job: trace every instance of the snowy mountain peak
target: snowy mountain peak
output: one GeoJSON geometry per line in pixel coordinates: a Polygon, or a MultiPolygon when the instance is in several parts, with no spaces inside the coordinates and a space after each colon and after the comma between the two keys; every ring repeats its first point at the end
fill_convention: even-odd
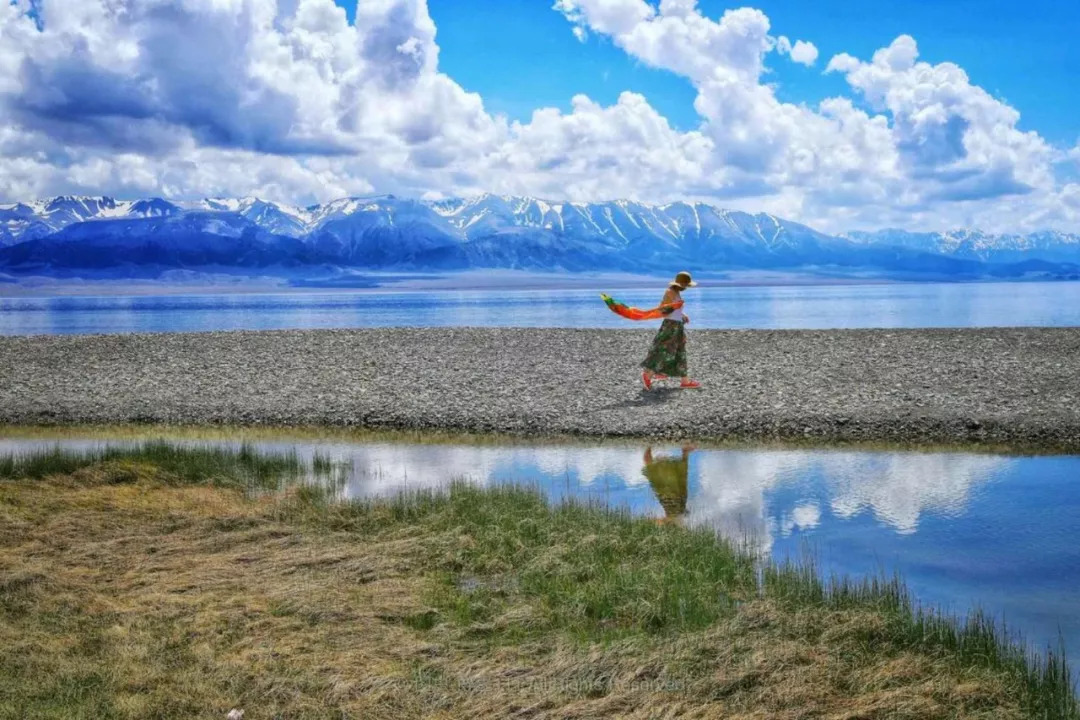
{"type": "Polygon", "coordinates": [[[113,198],[106,196],[89,196],[61,195],[45,200],[46,205],[51,207],[70,206],[75,206],[88,207],[96,205],[111,205],[116,202],[113,198]]]}
{"type": "Polygon", "coordinates": [[[199,209],[215,212],[224,212],[237,214],[249,220],[262,228],[274,233],[294,237],[298,237],[309,231],[312,220],[312,210],[268,201],[252,196],[239,198],[207,198],[192,205],[190,209],[199,209]]]}
{"type": "Polygon", "coordinates": [[[156,217],[169,216],[182,212],[182,208],[161,198],[152,198],[150,199],[134,201],[126,204],[126,212],[128,216],[145,217],[156,217]]]}

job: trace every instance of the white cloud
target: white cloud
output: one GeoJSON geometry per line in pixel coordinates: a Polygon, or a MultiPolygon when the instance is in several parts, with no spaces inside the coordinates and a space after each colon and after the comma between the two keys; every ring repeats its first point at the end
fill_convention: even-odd
{"type": "Polygon", "coordinates": [[[176,196],[247,195],[302,202],[366,192],[448,195],[492,190],[581,200],[620,197],[658,201],[693,197],[750,210],[767,210],[831,230],[898,224],[919,228],[974,222],[991,229],[1023,229],[1038,223],[1073,229],[1080,223],[1074,186],[1056,186],[1051,166],[1069,154],[1018,128],[1019,112],[976,86],[956,64],[920,62],[915,40],[902,35],[867,61],[844,54],[833,56],[825,71],[843,74],[861,106],[842,96],[811,107],[778,100],[765,63],[774,51],[806,66],[817,62],[817,49],[811,42],[772,36],[768,16],[752,8],[731,9],[715,20],[702,14],[694,0],[557,0],[579,41],[600,34],[640,62],[684,76],[696,88],[699,128],[678,131],[640,94],[625,92],[609,107],[577,95],[569,112],[539,107],[528,122],[511,122],[486,110],[482,99],[439,71],[436,30],[424,0],[364,0],[353,25],[331,0],[38,0],[39,30],[26,0],[0,7],[0,201],[65,191],[176,196]]]}
{"type": "Polygon", "coordinates": [[[704,192],[732,196],[761,195],[764,191],[792,207],[814,201],[832,204],[841,199],[860,204],[895,194],[882,186],[896,176],[896,152],[890,139],[887,118],[873,118],[841,102],[831,102],[817,112],[805,106],[779,102],[772,87],[761,82],[767,53],[776,47],[789,54],[794,48],[788,39],[773,40],[768,19],[761,11],[746,8],[728,11],[716,22],[698,13],[691,2],[678,3],[677,12],[667,13],[663,4],[658,12],[639,0],[562,0],[556,5],[575,23],[585,24],[593,31],[611,33],[614,43],[644,62],[686,76],[699,91],[694,106],[703,119],[702,132],[713,141],[714,153],[706,160],[711,182],[704,192]]]}
{"type": "Polygon", "coordinates": [[[793,61],[803,64],[809,67],[815,63],[818,57],[818,50],[814,44],[806,41],[798,40],[792,45],[791,41],[785,36],[780,36],[776,42],[776,50],[782,54],[789,55],[793,61]]]}
{"type": "MultiPolygon", "coordinates": [[[[206,166],[220,166],[240,187],[218,189],[250,193],[276,173],[282,190],[304,190],[304,197],[320,197],[352,188],[415,190],[413,179],[423,173],[444,184],[452,174],[475,172],[475,157],[487,155],[506,139],[507,122],[484,111],[482,100],[437,71],[436,31],[423,1],[363,2],[355,25],[348,25],[344,11],[329,0],[296,0],[289,9],[267,0],[156,2],[119,1],[107,4],[77,0],[46,0],[40,3],[44,28],[40,33],[30,18],[5,4],[0,12],[0,68],[3,72],[7,127],[39,142],[31,157],[47,151],[58,170],[91,157],[123,167],[126,152],[141,156],[145,164],[161,166],[163,178],[189,168],[185,191],[202,194],[206,166]],[[247,165],[241,173],[229,170],[237,160],[247,165]]],[[[79,184],[105,178],[78,172],[64,182],[79,184]]],[[[179,186],[163,179],[144,189],[162,192],[179,186]]],[[[115,182],[86,190],[125,189],[126,184],[115,182]]],[[[45,167],[37,184],[53,187],[45,167]]],[[[0,176],[0,194],[7,194],[10,179],[0,176]]]]}
{"type": "Polygon", "coordinates": [[[816,62],[819,53],[815,45],[809,42],[798,40],[793,46],[790,54],[793,61],[803,64],[807,66],[811,66],[816,62]]]}
{"type": "Polygon", "coordinates": [[[1075,147],[1074,147],[1065,153],[1065,159],[1070,160],[1080,166],[1080,141],[1075,147]]]}
{"type": "Polygon", "coordinates": [[[1080,212],[1080,184],[1074,183],[1070,183],[1063,188],[1060,194],[1064,206],[1080,212]]]}
{"type": "Polygon", "coordinates": [[[871,62],[859,62],[847,57],[831,61],[828,69],[843,72],[850,86],[862,95],[875,111],[887,111],[892,118],[893,136],[906,170],[918,179],[940,183],[933,191],[946,199],[973,199],[1027,192],[1036,187],[1049,188],[1053,185],[1049,170],[1054,151],[1038,134],[1017,129],[1020,113],[970,82],[966,73],[954,64],[917,62],[918,50],[914,39],[905,34],[875,53],[871,62]]]}
{"type": "Polygon", "coordinates": [[[574,199],[613,197],[644,199],[665,193],[671,186],[689,182],[706,182],[707,160],[714,152],[711,140],[697,132],[681,133],[672,129],[667,121],[639,94],[623,92],[614,105],[605,107],[580,94],[572,99],[572,113],[564,114],[555,109],[538,110],[527,124],[514,124],[511,129],[513,138],[491,169],[504,179],[501,186],[507,193],[530,193],[545,196],[567,196],[574,199]],[[636,168],[635,174],[627,176],[626,167],[636,168]]]}
{"type": "Polygon", "coordinates": [[[858,59],[846,53],[841,53],[836,55],[831,59],[826,68],[826,73],[831,72],[850,72],[858,68],[861,64],[858,59]]]}
{"type": "Polygon", "coordinates": [[[761,11],[749,8],[727,11],[718,23],[699,14],[691,1],[662,2],[658,11],[642,0],[558,0],[555,6],[577,25],[611,37],[617,45],[635,57],[653,66],[671,70],[697,83],[715,79],[755,79],[761,74],[763,53],[771,49],[774,41],[768,34],[769,20],[761,11]]]}

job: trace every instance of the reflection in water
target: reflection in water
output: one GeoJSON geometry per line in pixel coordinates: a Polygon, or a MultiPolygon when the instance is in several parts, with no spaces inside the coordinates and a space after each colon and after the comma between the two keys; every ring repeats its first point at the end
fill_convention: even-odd
{"type": "MultiPolygon", "coordinates": [[[[575,495],[588,496],[644,514],[663,513],[668,520],[681,519],[692,525],[710,525],[731,539],[747,540],[767,552],[775,536],[818,527],[825,507],[838,519],[852,519],[869,509],[878,524],[902,534],[914,533],[927,511],[945,517],[961,515],[973,492],[1020,460],[1007,457],[952,453],[799,451],[787,450],[695,450],[689,446],[667,452],[624,445],[568,446],[518,446],[316,442],[275,440],[254,442],[254,448],[267,453],[294,453],[310,465],[316,455],[343,469],[342,499],[387,495],[401,491],[443,487],[457,479],[487,485],[512,482],[536,485],[554,496],[575,495]],[[779,488],[793,493],[789,506],[783,498],[771,497],[779,488]]],[[[0,455],[55,445],[53,440],[0,439],[0,455]]],[[[72,438],[59,443],[74,450],[132,443],[72,438]]],[[[178,444],[206,445],[208,441],[178,440],[178,444]]],[[[239,441],[212,443],[239,447],[239,441]]]]}
{"type": "Polygon", "coordinates": [[[896,453],[879,455],[864,454],[856,458],[844,458],[832,466],[833,458],[823,458],[823,473],[829,480],[832,513],[844,518],[851,517],[869,507],[878,519],[902,533],[916,532],[920,515],[930,509],[942,515],[957,515],[963,512],[972,489],[991,478],[1009,461],[1003,458],[967,455],[896,453]]]}
{"type": "Polygon", "coordinates": [[[813,464],[813,455],[801,452],[732,452],[702,452],[696,459],[697,483],[690,501],[689,520],[691,524],[712,526],[728,538],[758,549],[761,553],[767,553],[771,547],[772,527],[771,516],[766,507],[766,493],[772,488],[790,478],[797,477],[801,468],[813,464]]]}
{"type": "Polygon", "coordinates": [[[686,511],[688,492],[689,458],[691,450],[690,446],[684,446],[679,457],[654,457],[651,446],[645,450],[643,461],[644,465],[642,470],[665,513],[664,522],[677,523],[681,521],[686,511]]]}
{"type": "Polygon", "coordinates": [[[868,508],[880,523],[900,533],[914,533],[921,516],[929,511],[949,516],[961,513],[971,492],[1007,468],[1012,461],[1008,457],[965,454],[945,454],[796,451],[750,452],[704,452],[698,463],[699,485],[691,500],[690,522],[713,526],[729,538],[748,542],[763,552],[769,552],[776,532],[786,537],[796,530],[811,530],[820,524],[823,504],[838,518],[851,518],[868,508]],[[804,490],[791,507],[781,507],[775,502],[768,508],[767,496],[773,489],[783,485],[804,490]]]}
{"type": "Polygon", "coordinates": [[[337,462],[353,466],[343,495],[348,498],[387,494],[402,490],[442,487],[458,479],[485,485],[500,482],[517,482],[538,484],[544,487],[565,485],[568,480],[580,494],[603,495],[643,485],[646,481],[641,475],[641,459],[637,450],[596,447],[506,447],[467,445],[403,445],[378,443],[369,445],[321,445],[320,452],[337,462]]]}
{"type": "Polygon", "coordinates": [[[816,503],[811,502],[798,505],[789,514],[785,516],[783,521],[780,525],[780,529],[783,536],[789,536],[794,529],[803,530],[811,530],[819,524],[821,517],[820,509],[816,503]]]}
{"type": "Polygon", "coordinates": [[[638,449],[624,446],[570,447],[415,446],[379,444],[323,447],[321,452],[352,467],[344,492],[345,497],[363,497],[413,489],[441,487],[457,479],[482,484],[520,482],[535,484],[558,494],[588,495],[644,513],[652,513],[654,498],[667,519],[683,518],[687,524],[712,526],[730,539],[751,544],[768,553],[775,535],[811,529],[819,523],[823,506],[839,518],[851,518],[868,509],[880,524],[903,534],[916,531],[921,516],[931,511],[947,516],[961,513],[972,489],[988,481],[1012,461],[1006,457],[960,454],[877,453],[802,451],[696,451],[686,448],[673,455],[647,450],[643,459],[638,449]],[[802,497],[789,507],[769,506],[768,493],[781,486],[815,488],[816,497],[802,497]],[[647,483],[652,494],[640,492],[647,483]]]}

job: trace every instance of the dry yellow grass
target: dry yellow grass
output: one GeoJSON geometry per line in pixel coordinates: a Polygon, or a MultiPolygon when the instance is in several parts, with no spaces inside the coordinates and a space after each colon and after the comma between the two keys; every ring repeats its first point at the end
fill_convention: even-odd
{"type": "MultiPolygon", "coordinates": [[[[289,496],[251,499],[234,490],[163,485],[146,467],[117,483],[116,468],[95,469],[39,482],[0,482],[0,718],[223,718],[231,708],[244,708],[246,720],[265,718],[729,718],[733,719],[1022,718],[1014,681],[999,671],[960,666],[946,655],[897,649],[877,641],[883,620],[871,611],[790,610],[766,598],[740,597],[728,615],[698,629],[652,633],[628,627],[600,636],[553,628],[544,600],[520,586],[511,567],[473,575],[459,572],[477,539],[464,528],[389,521],[359,532],[329,510],[298,512],[289,496]],[[488,615],[453,610],[475,596],[487,603],[488,615]]],[[[561,548],[544,560],[558,574],[561,548]]],[[[658,535],[685,530],[648,527],[658,535]]]]}

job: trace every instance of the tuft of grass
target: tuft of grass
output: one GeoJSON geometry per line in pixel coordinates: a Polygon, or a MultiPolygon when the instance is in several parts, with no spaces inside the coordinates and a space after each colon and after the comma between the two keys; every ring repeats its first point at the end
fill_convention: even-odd
{"type": "Polygon", "coordinates": [[[317,452],[313,455],[312,462],[312,469],[316,476],[329,476],[334,473],[336,466],[333,460],[329,457],[317,452]]]}
{"type": "Polygon", "coordinates": [[[856,610],[872,611],[882,622],[865,631],[861,640],[864,644],[888,643],[890,647],[930,652],[948,657],[958,667],[979,667],[1005,673],[1018,684],[1025,710],[1034,718],[1080,718],[1080,704],[1063,649],[1046,648],[1045,653],[1032,652],[1019,636],[1013,635],[981,610],[975,609],[962,619],[918,604],[900,577],[873,577],[857,580],[846,577],[823,578],[811,557],[799,562],[767,563],[762,574],[762,593],[793,609],[856,610]]]}
{"type": "Polygon", "coordinates": [[[251,445],[243,444],[239,448],[184,446],[162,441],[148,441],[132,447],[113,446],[100,449],[74,450],[58,447],[0,457],[0,478],[9,480],[28,479],[39,480],[50,476],[71,475],[93,468],[104,469],[102,481],[116,483],[131,482],[139,480],[138,468],[144,468],[148,474],[175,484],[204,485],[245,489],[277,489],[285,480],[294,480],[304,475],[305,468],[295,454],[272,455],[260,454],[251,445]]]}

